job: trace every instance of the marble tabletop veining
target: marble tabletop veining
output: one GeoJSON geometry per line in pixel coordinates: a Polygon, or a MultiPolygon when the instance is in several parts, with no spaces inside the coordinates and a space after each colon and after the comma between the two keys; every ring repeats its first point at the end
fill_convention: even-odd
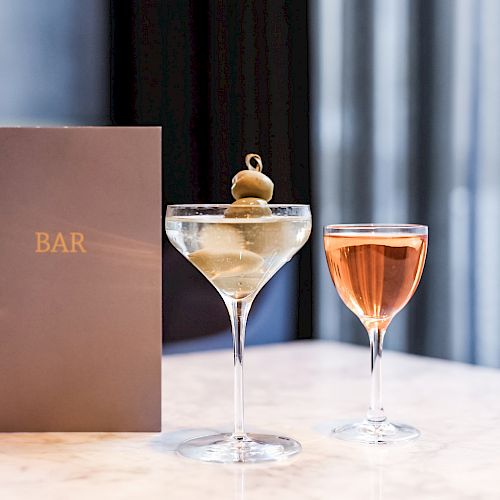
{"type": "Polygon", "coordinates": [[[376,447],[343,442],[329,436],[333,424],[364,415],[369,391],[369,349],[330,342],[310,341],[251,348],[246,351],[246,419],[250,430],[272,431],[299,439],[304,451],[288,461],[262,465],[224,465],[199,463],[177,456],[174,451],[181,440],[207,432],[231,429],[232,407],[232,352],[226,351],[171,356],[164,359],[163,382],[163,433],[130,434],[106,433],[1,434],[0,439],[0,495],[2,499],[156,499],[173,500],[210,499],[251,500],[364,499],[368,500],[457,499],[500,499],[500,371],[391,352],[384,353],[384,405],[390,418],[414,425],[422,431],[421,439],[404,445],[376,447]]]}

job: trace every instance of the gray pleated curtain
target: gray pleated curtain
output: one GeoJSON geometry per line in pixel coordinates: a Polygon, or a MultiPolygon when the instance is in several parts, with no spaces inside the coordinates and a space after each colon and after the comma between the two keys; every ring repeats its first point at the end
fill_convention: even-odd
{"type": "Polygon", "coordinates": [[[500,32],[500,2],[495,0],[315,0],[310,3],[312,70],[311,74],[312,152],[313,192],[315,223],[314,314],[316,336],[361,343],[367,342],[361,325],[339,300],[333,287],[323,255],[321,229],[324,224],[346,222],[415,222],[429,225],[429,253],[422,281],[412,301],[394,321],[387,337],[387,346],[400,350],[500,367],[500,336],[497,325],[497,312],[500,307],[500,32]]]}

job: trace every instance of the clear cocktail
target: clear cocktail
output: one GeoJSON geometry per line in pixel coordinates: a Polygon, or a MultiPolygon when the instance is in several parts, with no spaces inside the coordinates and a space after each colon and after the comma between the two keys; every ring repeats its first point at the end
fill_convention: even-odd
{"type": "Polygon", "coordinates": [[[311,232],[311,215],[308,205],[268,205],[263,208],[240,204],[236,207],[229,205],[172,205],[167,208],[166,233],[172,243],[215,287],[224,301],[230,314],[233,334],[234,352],[234,432],[203,437],[190,440],[182,444],[178,450],[184,456],[214,462],[257,462],[281,459],[299,452],[301,448],[299,443],[291,438],[275,435],[259,435],[246,433],[244,426],[243,409],[243,357],[246,321],[252,302],[260,290],[285,263],[289,261],[306,242],[311,232]],[[263,212],[259,217],[258,209],[263,212]]]}

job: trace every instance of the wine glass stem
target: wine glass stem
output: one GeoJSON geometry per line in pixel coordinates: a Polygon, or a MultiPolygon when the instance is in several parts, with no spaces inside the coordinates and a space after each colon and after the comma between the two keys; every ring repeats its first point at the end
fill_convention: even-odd
{"type": "Polygon", "coordinates": [[[234,356],[234,431],[232,436],[234,439],[243,440],[247,438],[244,423],[244,393],[243,362],[246,324],[248,315],[252,304],[252,299],[225,299],[231,320],[234,356]]]}
{"type": "Polygon", "coordinates": [[[369,339],[370,339],[371,361],[371,388],[370,405],[367,414],[367,420],[372,423],[380,423],[385,422],[386,418],[382,404],[382,355],[385,330],[378,327],[373,327],[368,329],[369,339]]]}

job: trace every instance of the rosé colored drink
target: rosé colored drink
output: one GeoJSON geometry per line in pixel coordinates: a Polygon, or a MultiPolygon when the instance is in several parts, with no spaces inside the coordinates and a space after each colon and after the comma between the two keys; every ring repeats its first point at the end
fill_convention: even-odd
{"type": "Polygon", "coordinates": [[[427,246],[427,235],[394,235],[352,234],[324,235],[325,252],[331,275],[338,292],[343,301],[363,322],[376,320],[382,326],[387,326],[393,316],[407,304],[418,285],[423,270],[427,246]]]}

